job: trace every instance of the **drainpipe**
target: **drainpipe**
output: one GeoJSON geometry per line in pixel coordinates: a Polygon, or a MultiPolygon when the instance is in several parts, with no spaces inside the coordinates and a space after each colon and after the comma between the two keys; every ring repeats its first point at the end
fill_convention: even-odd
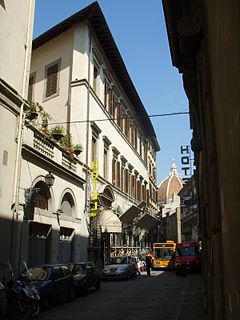
{"type": "Polygon", "coordinates": [[[19,188],[20,182],[21,162],[22,140],[23,130],[25,118],[24,109],[24,103],[22,103],[20,110],[18,129],[17,144],[17,148],[15,165],[14,182],[13,188],[12,209],[13,213],[12,214],[11,232],[10,243],[10,249],[9,258],[11,262],[15,259],[14,244],[14,232],[16,229],[14,223],[15,225],[15,220],[18,220],[19,212],[19,188]],[[16,212],[16,217],[15,215],[16,212]]]}
{"type": "Polygon", "coordinates": [[[86,133],[86,161],[85,159],[86,167],[86,176],[85,181],[86,179],[85,198],[85,213],[89,212],[88,211],[88,179],[89,175],[88,171],[88,167],[89,155],[88,157],[89,149],[89,117],[90,109],[89,111],[90,97],[90,61],[92,40],[91,39],[91,32],[90,30],[89,39],[89,47],[88,66],[88,82],[87,101],[87,111],[86,126],[87,124],[86,133]]]}
{"type": "Polygon", "coordinates": [[[24,99],[27,99],[27,93],[28,83],[30,71],[30,66],[32,47],[32,43],[33,23],[34,16],[35,0],[29,0],[29,5],[28,20],[26,37],[25,44],[25,53],[24,66],[22,82],[22,90],[21,94],[24,99]]]}
{"type": "MultiPolygon", "coordinates": [[[[12,206],[13,208],[11,228],[10,247],[10,252],[9,257],[11,262],[15,258],[14,264],[17,269],[17,260],[15,256],[15,252],[13,252],[14,248],[14,234],[16,229],[14,223],[15,225],[15,219],[18,220],[19,218],[19,191],[21,171],[21,161],[22,143],[23,133],[25,118],[24,107],[24,103],[22,103],[20,110],[18,129],[17,145],[17,149],[15,167],[14,180],[13,191],[12,206]]],[[[21,95],[23,99],[27,99],[27,91],[29,75],[30,71],[31,51],[31,43],[33,28],[34,11],[35,5],[35,0],[29,0],[28,22],[27,26],[27,30],[25,42],[25,54],[23,74],[22,83],[22,88],[21,95]]]]}

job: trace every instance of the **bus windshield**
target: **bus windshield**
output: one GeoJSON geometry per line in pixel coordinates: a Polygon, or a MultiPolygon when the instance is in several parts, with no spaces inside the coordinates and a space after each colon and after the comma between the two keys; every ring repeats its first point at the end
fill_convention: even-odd
{"type": "Polygon", "coordinates": [[[155,248],[155,251],[154,258],[157,259],[170,260],[172,257],[174,252],[174,248],[170,248],[165,247],[161,248],[155,248]]]}

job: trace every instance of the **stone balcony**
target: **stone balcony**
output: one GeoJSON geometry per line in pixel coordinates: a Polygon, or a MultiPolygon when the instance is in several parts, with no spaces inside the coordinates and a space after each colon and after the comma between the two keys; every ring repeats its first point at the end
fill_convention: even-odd
{"type": "Polygon", "coordinates": [[[44,157],[49,159],[55,163],[58,166],[62,167],[62,169],[66,168],[84,180],[83,168],[83,164],[80,160],[79,157],[70,155],[67,151],[62,148],[57,142],[51,139],[51,138],[40,131],[34,126],[30,124],[24,127],[23,143],[23,147],[27,148],[30,151],[44,157]]]}

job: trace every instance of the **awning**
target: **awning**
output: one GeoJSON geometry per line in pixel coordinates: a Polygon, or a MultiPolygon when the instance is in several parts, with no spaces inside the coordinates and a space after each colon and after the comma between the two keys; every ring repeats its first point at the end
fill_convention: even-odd
{"type": "Polygon", "coordinates": [[[119,218],[123,223],[127,225],[131,223],[134,218],[136,218],[141,211],[141,208],[137,207],[134,205],[132,205],[126,212],[122,214],[119,218]]]}
{"type": "Polygon", "coordinates": [[[116,214],[114,214],[112,210],[103,210],[103,211],[100,216],[100,222],[102,230],[102,232],[115,233],[121,233],[122,231],[122,222],[121,222],[116,214]]]}
{"type": "Polygon", "coordinates": [[[136,225],[136,227],[140,227],[142,229],[148,230],[148,231],[152,229],[157,226],[160,222],[160,220],[154,217],[147,213],[145,213],[139,220],[136,225]]]}

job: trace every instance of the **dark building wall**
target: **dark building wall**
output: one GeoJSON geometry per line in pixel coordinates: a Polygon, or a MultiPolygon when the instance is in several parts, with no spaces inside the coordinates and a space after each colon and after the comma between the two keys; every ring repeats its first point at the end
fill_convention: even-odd
{"type": "Polygon", "coordinates": [[[203,244],[203,260],[207,308],[209,319],[224,320],[240,319],[240,279],[239,275],[240,255],[239,227],[240,222],[238,188],[240,176],[239,172],[240,154],[240,44],[240,2],[235,0],[187,1],[163,0],[164,10],[173,64],[183,75],[184,88],[189,100],[191,126],[193,130],[192,149],[195,155],[196,169],[196,185],[198,194],[200,215],[201,233],[203,244]]]}
{"type": "MultiPolygon", "coordinates": [[[[240,223],[239,206],[239,188],[240,170],[239,166],[240,160],[240,57],[240,2],[235,0],[221,1],[216,0],[208,1],[205,0],[204,12],[205,26],[205,32],[207,36],[207,43],[209,66],[209,72],[211,79],[211,90],[212,102],[210,106],[214,120],[216,143],[217,175],[219,183],[218,198],[221,215],[220,225],[220,232],[218,232],[218,222],[216,226],[217,232],[212,243],[218,245],[219,238],[222,238],[222,242],[223,264],[216,277],[224,277],[225,292],[224,293],[226,319],[240,319],[240,279],[239,275],[240,255],[240,250],[239,227],[240,223]]],[[[215,258],[215,264],[219,262],[217,255],[215,258]]]]}

